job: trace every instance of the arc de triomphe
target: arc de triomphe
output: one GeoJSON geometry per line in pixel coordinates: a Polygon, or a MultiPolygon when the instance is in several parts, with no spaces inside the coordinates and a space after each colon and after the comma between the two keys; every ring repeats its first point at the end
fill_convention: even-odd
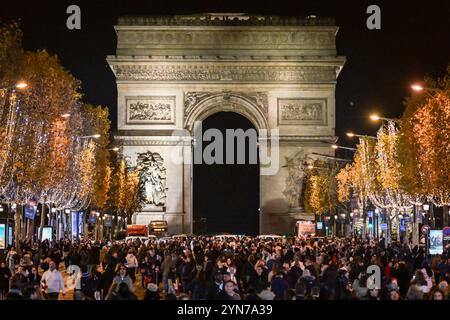
{"type": "Polygon", "coordinates": [[[278,130],[279,144],[279,168],[274,175],[260,175],[260,233],[293,232],[296,220],[313,218],[301,209],[301,194],[304,162],[312,153],[333,154],[333,150],[324,142],[335,143],[335,86],[337,77],[345,62],[345,58],[336,55],[335,38],[338,29],[331,20],[323,20],[313,17],[308,18],[265,16],[249,16],[241,14],[206,14],[202,15],[151,17],[122,17],[115,27],[118,39],[116,56],[108,56],[107,60],[116,77],[118,94],[118,133],[115,137],[132,166],[143,168],[147,202],[142,211],[134,216],[134,223],[148,223],[152,220],[166,219],[171,233],[192,233],[192,153],[191,140],[173,134],[184,129],[193,136],[194,122],[220,111],[233,111],[247,117],[260,132],[267,130],[269,136],[278,130]],[[182,143],[184,163],[172,161],[174,148],[179,148],[182,143]]]}

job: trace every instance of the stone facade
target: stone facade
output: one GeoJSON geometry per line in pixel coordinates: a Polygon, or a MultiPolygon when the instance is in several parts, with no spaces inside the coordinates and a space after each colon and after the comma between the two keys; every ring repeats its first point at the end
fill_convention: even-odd
{"type": "Polygon", "coordinates": [[[169,232],[192,232],[192,149],[189,135],[193,135],[194,123],[220,111],[238,112],[248,118],[258,130],[279,131],[279,171],[274,175],[261,175],[260,199],[261,203],[260,232],[293,232],[296,219],[312,217],[301,208],[301,192],[302,168],[297,166],[313,156],[313,152],[333,155],[333,150],[322,141],[335,142],[335,83],[346,59],[336,55],[335,42],[337,27],[329,20],[219,14],[169,17],[135,17],[121,18],[116,29],[118,35],[117,54],[107,59],[117,79],[118,97],[118,135],[114,138],[122,145],[122,152],[130,158],[133,165],[137,164],[139,153],[156,153],[164,160],[165,178],[165,204],[153,207],[136,215],[135,223],[144,223],[163,218],[169,222],[169,232]],[[184,162],[171,161],[174,152],[179,152],[184,162]],[[187,137],[174,136],[180,129],[190,133],[187,137]]]}

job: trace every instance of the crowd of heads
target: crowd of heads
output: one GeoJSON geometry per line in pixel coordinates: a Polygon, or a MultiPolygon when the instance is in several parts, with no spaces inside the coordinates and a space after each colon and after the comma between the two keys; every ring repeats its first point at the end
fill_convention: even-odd
{"type": "Polygon", "coordinates": [[[381,300],[441,300],[450,299],[450,261],[448,244],[441,255],[428,255],[424,247],[394,242],[387,244],[383,241],[358,238],[305,238],[291,237],[270,241],[253,237],[219,239],[207,236],[189,236],[181,238],[142,242],[138,241],[73,241],[67,240],[37,243],[22,242],[20,249],[10,248],[0,266],[1,294],[4,299],[44,299],[40,278],[43,272],[50,270],[64,269],[66,283],[72,284],[75,299],[134,300],[138,299],[153,300],[381,300]]]}

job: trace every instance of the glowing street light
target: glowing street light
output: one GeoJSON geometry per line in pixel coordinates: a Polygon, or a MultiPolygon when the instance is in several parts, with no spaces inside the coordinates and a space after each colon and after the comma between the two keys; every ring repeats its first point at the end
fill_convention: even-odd
{"type": "Polygon", "coordinates": [[[100,138],[101,135],[99,134],[95,134],[93,135],[83,136],[79,137],[83,139],[93,138],[95,139],[100,138]]]}
{"type": "Polygon", "coordinates": [[[19,82],[14,86],[18,89],[24,89],[28,87],[28,84],[26,83],[27,82],[21,81],[19,82]]]}
{"type": "Polygon", "coordinates": [[[351,132],[347,132],[346,135],[351,138],[355,137],[371,139],[376,140],[377,138],[373,136],[364,135],[358,134],[351,132]]]}
{"type": "Polygon", "coordinates": [[[424,89],[425,88],[421,85],[417,83],[415,83],[411,85],[410,88],[414,91],[418,92],[422,92],[424,89]]]}
{"type": "Polygon", "coordinates": [[[382,117],[376,114],[372,114],[371,116],[370,114],[370,119],[374,121],[378,121],[381,120],[397,122],[399,121],[398,119],[382,117]]]}
{"type": "Polygon", "coordinates": [[[108,150],[115,151],[116,152],[120,150],[120,148],[118,147],[114,147],[108,150]]]}
{"type": "Polygon", "coordinates": [[[357,151],[355,150],[357,149],[348,147],[341,146],[334,144],[330,146],[332,147],[330,148],[337,149],[344,149],[353,151],[357,151]]]}
{"type": "Polygon", "coordinates": [[[62,114],[61,117],[65,118],[69,118],[71,116],[70,113],[64,113],[66,114],[62,114]]]}

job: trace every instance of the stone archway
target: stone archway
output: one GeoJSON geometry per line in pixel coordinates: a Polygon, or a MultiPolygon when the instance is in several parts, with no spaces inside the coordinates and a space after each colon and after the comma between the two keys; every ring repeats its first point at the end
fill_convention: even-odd
{"type": "Polygon", "coordinates": [[[191,145],[196,121],[205,119],[216,112],[227,111],[235,112],[247,118],[259,132],[259,142],[264,142],[263,134],[271,138],[276,135],[279,142],[272,172],[263,174],[267,167],[260,161],[260,175],[261,233],[288,233],[294,230],[295,220],[304,218],[303,212],[297,210],[298,198],[289,196],[297,193],[297,179],[291,180],[301,169],[294,163],[301,162],[298,155],[319,154],[334,154],[328,143],[335,143],[335,89],[337,77],[345,62],[345,57],[337,55],[335,41],[338,28],[330,19],[307,19],[299,17],[288,17],[223,14],[220,19],[211,14],[197,15],[162,17],[120,17],[116,30],[118,36],[116,54],[106,58],[116,77],[117,84],[118,118],[116,141],[122,146],[121,152],[129,158],[131,166],[136,166],[138,154],[149,152],[160,154],[167,177],[165,189],[166,204],[145,208],[136,213],[134,223],[147,223],[152,220],[166,219],[171,233],[192,233],[192,184],[191,145]],[[183,131],[183,154],[181,163],[170,160],[173,150],[179,148],[180,140],[174,133],[183,131]]]}
{"type": "MultiPolygon", "coordinates": [[[[259,133],[263,132],[267,133],[269,128],[268,121],[268,100],[266,92],[260,92],[220,91],[197,91],[193,92],[185,92],[185,111],[184,127],[194,136],[196,129],[196,124],[200,123],[211,116],[218,113],[225,112],[230,112],[238,114],[247,119],[259,133]]],[[[194,174],[192,165],[191,169],[191,207],[192,219],[194,219],[194,191],[193,184],[194,174]]],[[[261,184],[259,181],[258,186],[258,194],[261,194],[261,184]]],[[[257,230],[261,229],[261,222],[258,216],[259,224],[257,230]]],[[[261,198],[259,195],[259,207],[261,207],[261,198]]]]}
{"type": "Polygon", "coordinates": [[[234,112],[242,115],[251,121],[258,131],[265,130],[269,128],[267,117],[268,109],[268,103],[267,94],[263,92],[245,92],[225,91],[219,92],[195,91],[185,93],[185,114],[184,125],[187,130],[193,133],[195,121],[201,121],[205,119],[209,116],[215,113],[225,111],[234,112]]]}
{"type": "MultiPolygon", "coordinates": [[[[257,154],[258,150],[255,125],[246,117],[238,113],[225,110],[209,115],[209,116],[201,122],[201,126],[197,126],[194,130],[197,139],[208,130],[212,129],[220,131],[224,137],[229,130],[241,130],[245,132],[249,132],[252,137],[243,140],[238,144],[224,144],[219,148],[223,154],[233,154],[234,161],[229,163],[228,158],[221,163],[206,163],[202,161],[194,161],[192,165],[192,208],[193,234],[206,234],[226,232],[228,233],[254,235],[258,234],[260,227],[260,184],[261,180],[259,162],[257,157],[253,158],[250,154],[257,154]],[[236,163],[238,148],[245,152],[244,161],[236,163]]],[[[193,154],[202,154],[210,143],[204,140],[199,144],[197,140],[193,147],[193,154]]],[[[237,138],[235,142],[241,139],[237,138]]]]}

